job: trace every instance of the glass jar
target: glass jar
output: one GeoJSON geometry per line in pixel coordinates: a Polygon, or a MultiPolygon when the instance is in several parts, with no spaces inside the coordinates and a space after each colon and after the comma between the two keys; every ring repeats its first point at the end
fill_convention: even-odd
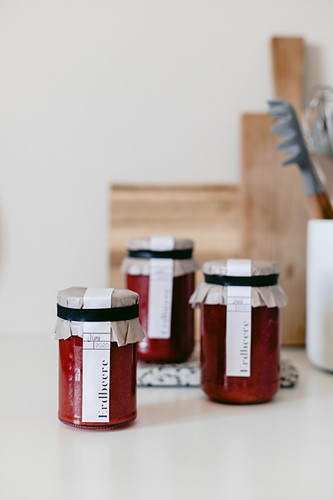
{"type": "Polygon", "coordinates": [[[136,418],[136,373],[137,343],[143,339],[144,335],[138,319],[139,310],[137,293],[127,290],[101,289],[74,287],[58,292],[56,337],[59,341],[59,407],[58,416],[61,421],[67,424],[88,429],[110,429],[130,423],[136,418]]]}
{"type": "Polygon", "coordinates": [[[279,266],[275,263],[242,259],[230,259],[226,261],[206,262],[203,267],[205,282],[200,285],[190,299],[191,305],[201,307],[201,386],[210,399],[218,402],[243,404],[264,402],[272,398],[280,387],[280,308],[287,304],[287,299],[282,289],[278,286],[279,266]]]}
{"type": "Polygon", "coordinates": [[[194,317],[192,308],[188,305],[188,300],[193,292],[195,279],[194,272],[199,267],[192,258],[193,244],[191,240],[180,239],[169,237],[151,237],[153,238],[132,239],[127,242],[127,246],[129,254],[122,264],[122,270],[126,277],[126,286],[140,295],[140,322],[146,335],[145,339],[138,347],[138,359],[147,362],[183,362],[191,355],[194,345],[194,317]]]}

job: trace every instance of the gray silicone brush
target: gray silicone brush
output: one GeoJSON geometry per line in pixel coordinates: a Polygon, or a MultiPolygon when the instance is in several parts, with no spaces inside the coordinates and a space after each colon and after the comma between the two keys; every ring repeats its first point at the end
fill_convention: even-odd
{"type": "Polygon", "coordinates": [[[288,101],[281,99],[276,99],[268,101],[269,106],[268,113],[275,119],[280,121],[272,126],[271,130],[278,135],[285,136],[285,138],[281,143],[277,144],[277,149],[283,152],[290,153],[290,156],[283,160],[282,165],[286,166],[295,163],[299,166],[301,173],[304,187],[309,200],[311,214],[313,218],[333,218],[333,210],[326,194],[318,181],[313,168],[308,151],[306,147],[300,126],[296,112],[292,105],[288,101]]]}

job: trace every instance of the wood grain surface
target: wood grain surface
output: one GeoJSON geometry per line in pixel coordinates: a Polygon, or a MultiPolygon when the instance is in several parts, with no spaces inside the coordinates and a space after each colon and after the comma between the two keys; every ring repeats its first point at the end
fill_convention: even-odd
{"type": "Polygon", "coordinates": [[[305,321],[305,275],[306,269],[305,260],[308,211],[307,199],[303,190],[300,173],[296,167],[281,167],[281,160],[283,155],[275,150],[276,138],[270,131],[271,119],[269,115],[264,114],[245,114],[242,118],[242,133],[243,211],[244,247],[249,258],[257,259],[272,260],[280,263],[281,267],[280,283],[288,296],[289,304],[282,310],[282,339],[284,345],[298,345],[304,343],[305,321]]]}
{"type": "MultiPolygon", "coordinates": [[[[242,236],[241,211],[239,187],[235,185],[112,185],[110,192],[111,200],[109,255],[110,253],[110,273],[109,282],[111,287],[124,288],[124,278],[120,271],[121,262],[126,255],[126,241],[133,237],[145,237],[157,234],[169,234],[173,236],[193,239],[195,244],[194,257],[201,266],[206,260],[223,259],[242,256],[242,236]]],[[[195,339],[200,339],[200,310],[195,310],[195,339]]],[[[201,270],[196,273],[196,287],[203,279],[201,270]]]]}
{"type": "Polygon", "coordinates": [[[286,99],[291,102],[298,112],[302,110],[303,100],[304,74],[304,68],[305,46],[303,38],[297,37],[274,37],[271,41],[271,46],[273,66],[273,76],[275,97],[286,99]]]}
{"type": "MultiPolygon", "coordinates": [[[[278,261],[281,266],[280,282],[288,297],[289,303],[282,313],[282,337],[284,345],[296,345],[305,343],[305,302],[306,258],[306,236],[309,211],[300,173],[296,165],[285,167],[281,166],[281,160],[286,156],[275,149],[279,138],[269,130],[273,122],[267,112],[243,114],[241,122],[242,161],[242,187],[241,194],[243,209],[243,225],[244,245],[250,258],[256,259],[260,258],[278,261]]],[[[273,38],[272,43],[273,62],[276,97],[288,99],[298,110],[302,102],[304,55],[304,41],[299,38],[273,38]]]]}
{"type": "MultiPolygon", "coordinates": [[[[149,236],[156,234],[169,234],[173,236],[193,239],[195,243],[194,255],[200,266],[207,260],[240,256],[242,240],[241,213],[239,187],[235,185],[122,185],[118,184],[112,186],[110,191],[111,201],[110,205],[111,209],[110,219],[111,223],[109,248],[110,254],[110,282],[113,287],[122,287],[124,283],[123,278],[119,270],[121,262],[126,255],[126,242],[129,238],[149,236]]],[[[198,279],[201,279],[201,273],[198,273],[198,279]]]]}

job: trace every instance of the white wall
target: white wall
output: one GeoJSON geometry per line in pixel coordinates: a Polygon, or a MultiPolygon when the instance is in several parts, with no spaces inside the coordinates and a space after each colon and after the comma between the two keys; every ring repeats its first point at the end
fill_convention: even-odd
{"type": "Polygon", "coordinates": [[[0,199],[0,334],[50,334],[55,320],[56,290],[72,285],[107,286],[108,188],[111,182],[237,182],[239,178],[239,115],[246,110],[266,110],[265,100],[273,95],[268,41],[272,35],[303,35],[308,45],[306,89],[317,83],[333,83],[333,2],[329,0],[281,0],[277,6],[264,0],[221,1],[205,0],[0,0],[0,156],[1,170],[0,199]]]}

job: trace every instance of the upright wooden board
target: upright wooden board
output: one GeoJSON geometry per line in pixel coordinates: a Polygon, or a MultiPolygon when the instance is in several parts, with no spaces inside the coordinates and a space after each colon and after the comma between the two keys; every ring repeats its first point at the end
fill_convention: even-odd
{"type": "Polygon", "coordinates": [[[270,115],[264,114],[245,114],[242,118],[242,155],[244,248],[246,253],[250,258],[257,259],[272,260],[280,263],[281,267],[280,283],[288,297],[289,303],[282,313],[282,339],[284,345],[295,345],[304,344],[305,320],[305,271],[306,234],[308,215],[308,210],[306,198],[303,188],[300,174],[296,166],[282,167],[281,162],[283,155],[275,150],[276,138],[270,131],[271,121],[270,115]]]}
{"type": "Polygon", "coordinates": [[[275,97],[286,99],[291,102],[298,112],[302,109],[304,69],[304,63],[305,47],[303,38],[297,37],[274,37],[271,41],[272,56],[273,64],[273,74],[275,97]]]}
{"type": "MultiPolygon", "coordinates": [[[[244,240],[244,245],[249,257],[257,259],[262,258],[279,262],[281,266],[281,275],[280,282],[288,297],[289,303],[282,313],[282,339],[284,344],[289,345],[305,344],[305,310],[306,234],[309,212],[300,173],[297,166],[281,167],[281,160],[285,157],[275,149],[280,139],[269,130],[273,122],[268,113],[249,113],[243,115],[241,124],[242,160],[242,193],[244,240]]],[[[299,112],[302,101],[304,61],[304,41],[300,38],[275,38],[271,39],[276,97],[288,99],[299,112]]]]}
{"type": "MultiPolygon", "coordinates": [[[[242,231],[240,198],[239,187],[234,185],[113,185],[110,190],[111,200],[109,253],[110,257],[110,286],[117,288],[124,288],[124,278],[120,272],[120,266],[123,259],[126,255],[126,241],[132,237],[149,236],[155,234],[169,234],[175,237],[183,237],[193,239],[195,243],[194,256],[201,266],[206,260],[221,259],[242,256],[242,231]]],[[[195,315],[195,338],[199,340],[199,310],[195,315]]],[[[196,274],[196,282],[197,286],[202,280],[202,274],[199,270],[196,274]]]]}
{"type": "MultiPolygon", "coordinates": [[[[119,269],[122,260],[126,255],[126,241],[132,237],[149,236],[155,234],[170,234],[176,237],[183,237],[193,239],[195,243],[194,256],[201,266],[205,261],[220,258],[239,257],[241,253],[242,236],[241,231],[241,211],[239,193],[239,187],[234,185],[118,185],[111,186],[110,240],[109,244],[110,260],[110,286],[115,287],[123,287],[124,281],[119,269]]],[[[198,273],[198,281],[202,274],[198,273]]]]}

